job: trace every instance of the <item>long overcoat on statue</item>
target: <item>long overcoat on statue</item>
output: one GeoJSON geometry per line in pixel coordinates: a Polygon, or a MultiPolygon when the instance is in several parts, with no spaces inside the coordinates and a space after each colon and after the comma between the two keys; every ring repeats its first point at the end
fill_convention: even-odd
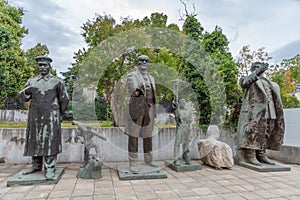
{"type": "Polygon", "coordinates": [[[56,155],[62,151],[61,136],[61,123],[62,117],[67,109],[69,100],[66,89],[62,80],[62,79],[49,74],[44,77],[40,75],[28,80],[23,90],[18,95],[18,99],[23,102],[31,100],[29,110],[28,121],[26,135],[26,143],[25,145],[24,156],[43,156],[56,155]]]}
{"type": "Polygon", "coordinates": [[[151,101],[154,104],[151,106],[146,103],[148,98],[146,94],[146,84],[144,80],[141,72],[137,69],[127,74],[127,88],[128,92],[131,96],[129,102],[127,110],[126,131],[127,134],[137,137],[152,137],[152,131],[154,123],[154,119],[156,116],[156,110],[155,106],[156,100],[156,95],[155,80],[150,74],[146,74],[150,81],[150,89],[152,94],[151,101]],[[137,135],[137,129],[141,129],[139,128],[142,127],[148,127],[145,132],[141,133],[144,135],[137,135]],[[140,95],[137,96],[131,95],[137,90],[143,94],[142,96],[140,95]]]}
{"type": "Polygon", "coordinates": [[[242,77],[240,80],[240,84],[243,89],[243,101],[241,109],[240,114],[238,125],[238,142],[239,148],[245,148],[261,150],[264,149],[279,150],[282,146],[284,135],[284,121],[283,110],[280,95],[279,87],[276,83],[272,82],[266,78],[256,76],[256,73],[252,73],[252,74],[246,77],[242,77]],[[270,86],[271,92],[276,114],[276,118],[274,123],[274,127],[271,131],[267,132],[267,119],[266,115],[268,103],[267,96],[262,81],[263,78],[270,86]]]}

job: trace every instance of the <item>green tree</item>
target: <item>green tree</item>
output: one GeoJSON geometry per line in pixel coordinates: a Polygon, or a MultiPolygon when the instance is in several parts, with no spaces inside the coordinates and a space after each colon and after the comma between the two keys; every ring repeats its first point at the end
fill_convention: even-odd
{"type": "MultiPolygon", "coordinates": [[[[116,21],[110,15],[106,15],[102,16],[97,14],[93,20],[90,20],[82,26],[83,31],[82,35],[88,45],[88,49],[79,50],[75,56],[75,62],[73,65],[73,69],[69,72],[63,74],[71,77],[74,71],[76,77],[80,66],[84,62],[89,65],[97,64],[97,58],[90,63],[86,58],[89,57],[95,48],[98,48],[102,41],[106,40],[110,37],[122,32],[135,28],[146,27],[160,27],[167,28],[166,24],[167,20],[167,16],[161,13],[152,13],[150,18],[146,17],[142,20],[134,20],[128,17],[123,19],[123,20],[120,24],[116,24],[116,21]]],[[[121,77],[123,75],[134,66],[136,60],[138,55],[142,53],[148,54],[150,58],[155,56],[151,56],[151,51],[148,49],[140,49],[129,52],[125,52],[114,60],[110,65],[106,67],[105,71],[101,75],[97,87],[97,92],[100,96],[104,92],[107,101],[110,105],[112,102],[112,93],[114,89],[115,84],[121,77]]],[[[173,30],[179,30],[178,26],[172,24],[168,27],[173,30]]]]}
{"type": "Polygon", "coordinates": [[[17,93],[19,91],[20,87],[24,85],[28,74],[31,74],[32,70],[27,64],[26,66],[26,61],[24,58],[24,52],[20,49],[21,40],[28,31],[23,27],[21,27],[22,21],[22,17],[24,13],[23,9],[19,8],[15,8],[9,5],[8,5],[7,1],[0,0],[0,60],[0,107],[4,106],[4,101],[9,97],[14,97],[17,93]]]}
{"type": "Polygon", "coordinates": [[[276,82],[280,87],[280,92],[283,105],[284,108],[295,108],[300,107],[300,103],[296,97],[291,95],[292,94],[294,93],[296,89],[296,85],[300,83],[300,55],[297,55],[289,59],[283,59],[281,63],[278,65],[273,65],[272,67],[273,71],[270,75],[272,81],[276,82]]]}
{"type": "MultiPolygon", "coordinates": [[[[195,17],[195,15],[191,15],[186,17],[183,27],[183,32],[201,44],[201,45],[209,55],[214,64],[210,67],[216,69],[211,69],[211,80],[204,81],[203,74],[200,75],[196,68],[187,64],[183,65],[183,72],[185,76],[190,81],[196,92],[200,110],[199,119],[200,124],[209,124],[211,119],[212,121],[217,123],[224,119],[217,119],[218,114],[212,112],[212,107],[211,103],[218,104],[220,109],[223,109],[222,102],[224,103],[223,94],[213,93],[222,89],[214,90],[209,84],[213,83],[217,87],[220,85],[224,85],[225,89],[224,93],[226,93],[226,107],[230,110],[227,116],[228,122],[232,123],[236,123],[237,119],[229,116],[234,109],[236,102],[238,102],[241,97],[237,83],[237,76],[238,72],[228,46],[229,43],[227,37],[223,33],[221,28],[217,26],[215,28],[211,33],[207,32],[203,33],[204,29],[195,17]],[[220,73],[221,79],[219,79],[216,73],[220,73]],[[221,80],[224,82],[215,82],[221,80]]],[[[213,112],[222,112],[221,110],[213,112]]]]}
{"type": "Polygon", "coordinates": [[[201,24],[196,18],[194,15],[188,15],[184,21],[184,23],[182,29],[183,33],[187,35],[192,38],[192,39],[199,42],[202,37],[204,29],[201,25],[201,24]]]}
{"type": "Polygon", "coordinates": [[[290,71],[290,76],[296,84],[300,84],[300,54],[297,54],[297,55],[289,59],[283,59],[281,65],[283,68],[291,70],[290,71]]]}
{"type": "Polygon", "coordinates": [[[37,64],[35,60],[36,57],[42,55],[48,55],[49,53],[49,51],[46,45],[44,44],[39,43],[34,47],[29,49],[25,52],[25,56],[27,61],[28,66],[32,67],[33,69],[33,74],[31,74],[31,76],[36,75],[38,75],[39,71],[37,67],[37,64]]]}
{"type": "Polygon", "coordinates": [[[272,59],[267,51],[265,51],[265,47],[262,47],[256,50],[251,50],[250,45],[245,45],[247,46],[243,46],[241,50],[239,51],[239,55],[236,61],[236,64],[238,68],[239,74],[239,76],[248,75],[252,72],[250,70],[251,64],[252,63],[257,61],[262,62],[266,62],[271,59],[272,59]]]}
{"type": "Polygon", "coordinates": [[[227,118],[227,123],[232,124],[236,124],[238,119],[233,115],[236,103],[240,101],[241,97],[241,93],[239,89],[237,81],[238,77],[238,71],[232,55],[229,51],[229,42],[227,38],[223,33],[220,27],[216,26],[214,30],[210,33],[206,32],[203,36],[201,43],[207,52],[209,52],[222,78],[225,89],[226,95],[226,106],[229,111],[226,116],[227,118]]]}
{"type": "MultiPolygon", "coordinates": [[[[154,13],[149,17],[145,17],[141,20],[136,19],[126,18],[119,24],[109,15],[102,16],[98,15],[92,20],[83,25],[83,36],[88,45],[88,49],[79,50],[75,57],[75,62],[68,76],[75,72],[75,76],[80,79],[86,77],[78,77],[77,71],[83,62],[85,66],[96,66],[88,68],[95,70],[89,73],[82,68],[80,74],[96,74],[99,81],[96,87],[98,94],[104,93],[107,101],[110,105],[114,102],[112,94],[116,86],[117,81],[129,70],[134,66],[138,55],[143,54],[147,54],[152,62],[158,65],[168,66],[171,68],[176,69],[178,74],[166,73],[161,73],[163,70],[150,72],[158,76],[162,74],[169,76],[167,80],[173,80],[179,74],[185,78],[193,88],[196,95],[196,99],[199,104],[198,110],[201,110],[199,116],[201,124],[209,124],[212,110],[211,105],[211,101],[215,104],[220,103],[224,101],[223,94],[216,94],[214,90],[208,91],[208,83],[211,90],[213,84],[217,84],[212,80],[220,80],[215,73],[220,74],[225,82],[225,89],[222,93],[229,92],[226,106],[230,109],[238,95],[230,90],[236,88],[237,71],[234,67],[234,63],[231,55],[228,51],[228,41],[221,28],[217,27],[212,33],[207,33],[203,34],[204,29],[195,17],[195,15],[187,15],[183,27],[182,33],[186,34],[199,45],[203,46],[215,64],[211,65],[211,69],[208,67],[203,78],[197,67],[192,65],[182,57],[176,55],[164,48],[154,49],[147,48],[143,49],[134,49],[126,51],[115,58],[110,58],[108,67],[107,65],[104,71],[100,73],[97,63],[103,63],[103,59],[109,59],[105,57],[97,55],[93,56],[93,50],[97,49],[101,45],[105,45],[105,41],[117,34],[137,28],[157,27],[180,31],[177,25],[173,24],[167,25],[167,16],[162,13],[154,13]],[[203,82],[206,77],[213,77],[209,83],[203,82]],[[214,45],[214,48],[210,48],[209,45],[214,45]],[[93,57],[93,59],[87,60],[88,57],[93,57]]],[[[174,97],[172,93],[168,88],[159,85],[157,88],[158,97],[167,99],[171,101],[174,97]]],[[[194,54],[195,59],[204,52],[191,52],[193,44],[186,44],[187,50],[186,55],[194,54]]],[[[161,39],[159,33],[153,33],[154,38],[161,39]]],[[[92,76],[85,79],[90,80],[92,76]]],[[[111,49],[106,50],[111,52],[111,49]]]]}

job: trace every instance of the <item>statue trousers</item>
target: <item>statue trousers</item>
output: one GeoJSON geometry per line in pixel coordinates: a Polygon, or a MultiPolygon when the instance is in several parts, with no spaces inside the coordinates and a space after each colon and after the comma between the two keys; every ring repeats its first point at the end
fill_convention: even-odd
{"type": "MultiPolygon", "coordinates": [[[[152,162],[153,161],[152,146],[152,134],[154,125],[155,111],[155,105],[151,105],[149,108],[149,115],[151,120],[149,124],[145,126],[138,125],[138,124],[132,121],[127,122],[126,133],[127,131],[128,137],[128,154],[129,160],[131,164],[132,165],[136,164],[138,159],[138,142],[139,138],[142,138],[143,140],[144,162],[148,164],[152,162]]],[[[143,118],[146,116],[141,116],[139,117],[143,118]]]]}

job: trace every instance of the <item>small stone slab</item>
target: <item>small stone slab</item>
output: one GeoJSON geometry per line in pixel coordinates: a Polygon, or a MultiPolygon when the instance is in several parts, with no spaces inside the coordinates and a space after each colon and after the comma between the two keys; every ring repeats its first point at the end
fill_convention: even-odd
{"type": "Polygon", "coordinates": [[[7,184],[8,188],[9,186],[22,185],[38,185],[42,184],[46,185],[55,184],[59,181],[62,176],[64,172],[64,168],[56,168],[54,178],[52,179],[46,179],[44,171],[41,171],[35,172],[31,174],[23,175],[23,170],[19,172],[10,178],[8,179],[7,184]]]}
{"type": "Polygon", "coordinates": [[[167,175],[163,172],[158,167],[154,167],[144,164],[140,164],[138,165],[138,169],[139,173],[137,174],[132,173],[129,169],[129,164],[127,163],[120,163],[122,164],[118,164],[117,167],[118,175],[120,180],[134,180],[153,179],[162,179],[167,178],[167,175]]]}
{"type": "Polygon", "coordinates": [[[165,166],[166,166],[172,169],[177,172],[193,171],[200,170],[202,169],[201,165],[199,163],[191,162],[191,164],[189,165],[187,165],[183,163],[182,162],[180,166],[178,166],[173,163],[174,161],[175,160],[171,160],[169,161],[165,161],[165,166]]]}
{"type": "Polygon", "coordinates": [[[291,168],[286,166],[281,165],[276,163],[275,165],[262,164],[261,166],[252,165],[252,164],[242,161],[241,161],[237,163],[237,165],[253,170],[257,171],[258,172],[272,172],[287,171],[291,171],[291,168]]]}

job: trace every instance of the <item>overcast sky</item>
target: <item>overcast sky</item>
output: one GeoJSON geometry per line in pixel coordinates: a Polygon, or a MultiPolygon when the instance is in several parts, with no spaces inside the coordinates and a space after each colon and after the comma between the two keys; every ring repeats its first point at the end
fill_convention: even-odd
{"type": "MultiPolygon", "coordinates": [[[[141,19],[146,16],[150,17],[151,13],[156,12],[165,13],[168,17],[168,24],[175,23],[181,27],[183,23],[179,20],[179,9],[183,14],[184,8],[179,0],[75,0],[8,0],[9,4],[15,6],[25,8],[25,14],[23,18],[23,25],[29,30],[29,34],[22,40],[22,48],[25,50],[34,46],[38,43],[46,44],[54,61],[53,66],[59,72],[66,71],[73,61],[73,54],[86,45],[81,35],[82,31],[81,27],[87,20],[91,20],[95,17],[95,13],[102,14],[104,13],[109,14],[116,20],[129,16],[135,19],[141,19]]],[[[261,47],[265,47],[267,52],[274,58],[272,62],[279,62],[284,58],[290,58],[300,53],[300,0],[188,0],[188,7],[189,11],[193,10],[191,5],[194,1],[197,17],[206,31],[211,32],[216,25],[220,26],[230,42],[229,46],[233,56],[237,55],[242,46],[249,44],[252,50],[256,50],[261,47]]]]}

